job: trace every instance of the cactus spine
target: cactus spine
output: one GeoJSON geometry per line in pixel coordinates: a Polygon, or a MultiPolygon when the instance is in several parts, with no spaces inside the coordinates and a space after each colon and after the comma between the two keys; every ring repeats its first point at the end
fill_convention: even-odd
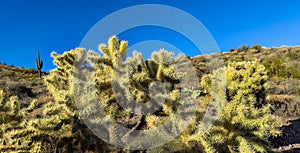
{"type": "Polygon", "coordinates": [[[39,74],[40,79],[42,75],[42,71],[41,70],[43,66],[43,62],[40,58],[40,53],[38,50],[37,55],[37,57],[35,61],[36,65],[36,67],[39,73],[39,74]]]}

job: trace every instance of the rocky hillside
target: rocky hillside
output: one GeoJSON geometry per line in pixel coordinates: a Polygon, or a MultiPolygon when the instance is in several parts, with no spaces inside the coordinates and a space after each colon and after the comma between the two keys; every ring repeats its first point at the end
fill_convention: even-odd
{"type": "MultiPolygon", "coordinates": [[[[52,97],[47,91],[47,89],[45,85],[44,86],[44,82],[43,78],[39,78],[38,73],[39,72],[34,69],[20,68],[19,67],[9,66],[5,64],[0,64],[0,89],[3,89],[5,92],[7,97],[14,96],[18,96],[19,102],[21,103],[21,107],[26,107],[32,100],[37,99],[39,103],[41,106],[46,103],[54,99],[52,97]]],[[[40,110],[34,111],[34,113],[42,112],[40,111],[42,110],[40,110]]],[[[44,71],[43,75],[48,75],[44,71]]],[[[42,107],[39,108],[42,109],[42,107]]]]}

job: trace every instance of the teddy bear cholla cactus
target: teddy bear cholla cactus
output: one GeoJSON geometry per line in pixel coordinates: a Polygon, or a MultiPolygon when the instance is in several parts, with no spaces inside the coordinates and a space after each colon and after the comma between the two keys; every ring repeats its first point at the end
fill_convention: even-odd
{"type": "MultiPolygon", "coordinates": [[[[116,132],[121,132],[122,138],[109,138],[114,140],[118,139],[124,141],[116,143],[129,143],[127,138],[133,130],[142,130],[153,129],[175,118],[175,114],[179,106],[184,104],[185,101],[197,97],[196,87],[190,86],[189,82],[183,79],[187,74],[186,66],[192,67],[185,58],[181,55],[173,59],[173,53],[170,53],[164,50],[152,53],[152,58],[148,60],[144,60],[139,52],[134,52],[132,57],[125,60],[127,49],[127,42],[118,40],[117,37],[113,36],[108,40],[108,46],[101,44],[99,46],[99,51],[104,55],[100,55],[91,51],[88,54],[88,58],[95,69],[94,73],[98,98],[101,106],[105,111],[107,115],[118,123],[126,127],[130,127],[132,129],[126,133],[123,133],[126,131],[114,131],[119,128],[111,127],[108,135],[111,135],[116,132]],[[189,96],[184,96],[181,92],[181,88],[193,94],[189,96]]],[[[98,114],[94,105],[91,105],[90,110],[95,110],[94,114],[98,114]]],[[[138,142],[133,142],[136,147],[138,142]]],[[[87,108],[87,104],[82,105],[87,108]]],[[[84,117],[91,119],[94,117],[84,117]]],[[[193,75],[192,71],[189,75],[193,75]]],[[[179,131],[173,131],[175,133],[179,131]]]]}
{"type": "MultiPolygon", "coordinates": [[[[73,77],[75,68],[75,59],[81,55],[84,56],[86,50],[82,48],[76,48],[75,50],[71,50],[59,55],[53,51],[52,55],[54,58],[54,62],[57,66],[57,69],[51,70],[49,75],[45,77],[45,81],[49,91],[53,96],[55,100],[54,102],[47,103],[44,110],[43,117],[37,120],[36,121],[36,128],[42,132],[47,137],[51,139],[49,142],[53,146],[51,146],[54,151],[64,151],[62,150],[71,151],[77,150],[84,151],[89,151],[87,150],[97,151],[103,142],[96,137],[91,132],[80,120],[78,112],[77,107],[74,101],[74,81],[73,77]],[[92,146],[99,146],[97,147],[90,147],[92,146]]],[[[103,150],[105,148],[103,144],[103,150]]]]}
{"type": "MultiPolygon", "coordinates": [[[[189,87],[186,85],[177,85],[182,82],[187,84],[189,83],[179,80],[186,74],[175,71],[174,63],[182,61],[183,56],[173,59],[171,53],[164,51],[153,53],[153,58],[146,61],[142,59],[140,53],[134,53],[134,56],[126,61],[127,42],[119,40],[114,36],[109,39],[107,46],[103,44],[99,45],[99,49],[102,55],[80,48],[66,52],[62,55],[52,54],[57,68],[51,71],[49,76],[45,77],[46,82],[49,90],[54,96],[55,102],[47,104],[45,107],[44,117],[37,121],[38,129],[43,130],[50,137],[58,137],[66,142],[65,140],[81,142],[78,144],[102,144],[102,149],[106,146],[89,130],[99,130],[99,125],[108,122],[114,121],[132,130],[122,134],[122,138],[117,137],[121,131],[117,131],[115,127],[102,127],[104,132],[100,132],[111,142],[116,141],[123,143],[133,130],[146,129],[154,128],[173,118],[177,108],[180,103],[180,87],[189,87]],[[155,89],[166,88],[164,94],[159,94],[155,89]],[[155,105],[155,112],[151,112],[151,108],[155,105]],[[88,124],[90,128],[95,129],[88,129],[84,124],[88,124]],[[144,104],[142,108],[134,106],[142,106],[137,104],[144,104]],[[154,103],[147,103],[152,99],[154,103]],[[152,113],[144,114],[140,112],[148,112],[152,113]],[[123,103],[119,101],[123,100],[128,103],[123,103]],[[86,63],[90,60],[90,65],[86,63]],[[156,84],[151,82],[161,82],[156,84]],[[151,95],[148,94],[151,89],[151,95]]],[[[69,144],[65,145],[75,149],[80,147],[69,144]]],[[[196,91],[192,96],[197,97],[196,91]]],[[[187,63],[181,62],[181,66],[187,63]]]]}
{"type": "Polygon", "coordinates": [[[34,129],[29,126],[30,122],[26,117],[28,113],[34,110],[38,105],[38,101],[34,100],[30,103],[28,107],[20,108],[20,103],[17,96],[14,96],[7,98],[3,90],[0,89],[0,124],[1,122],[0,131],[0,152],[38,152],[41,148],[41,143],[39,142],[33,143],[36,132],[34,129]]]}
{"type": "Polygon", "coordinates": [[[219,69],[210,74],[203,76],[201,83],[205,95],[203,95],[202,100],[212,104],[216,104],[212,99],[220,101],[216,103],[221,104],[218,116],[215,123],[207,133],[203,133],[203,128],[200,124],[196,124],[189,129],[191,130],[182,135],[180,139],[184,139],[187,145],[193,146],[193,142],[198,142],[205,152],[269,152],[271,148],[268,141],[269,137],[278,135],[281,132],[277,129],[280,125],[280,121],[270,114],[270,104],[267,104],[265,100],[266,96],[267,83],[267,74],[265,68],[257,60],[252,62],[243,62],[231,63],[227,66],[219,69]],[[222,95],[226,95],[223,100],[222,95]]]}

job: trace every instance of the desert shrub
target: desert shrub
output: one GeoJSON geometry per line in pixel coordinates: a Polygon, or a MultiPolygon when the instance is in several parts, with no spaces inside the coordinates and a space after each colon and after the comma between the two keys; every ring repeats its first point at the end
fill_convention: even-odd
{"type": "Polygon", "coordinates": [[[6,85],[6,81],[2,80],[0,80],[0,87],[5,87],[6,85]]]}
{"type": "Polygon", "coordinates": [[[278,56],[273,56],[269,58],[264,59],[263,62],[263,63],[266,68],[268,72],[268,75],[271,77],[275,76],[285,78],[300,78],[300,70],[297,62],[289,61],[290,62],[284,61],[284,55],[280,56],[276,55],[278,56]]]}
{"type": "Polygon", "coordinates": [[[254,45],[254,47],[253,45],[251,49],[256,50],[254,51],[258,52],[262,51],[262,46],[260,45],[254,45]]]}
{"type": "Polygon", "coordinates": [[[286,69],[285,71],[285,75],[286,77],[295,78],[300,78],[300,68],[297,66],[293,65],[289,65],[286,69]]]}
{"type": "Polygon", "coordinates": [[[283,63],[283,61],[280,57],[276,56],[272,57],[271,57],[264,60],[263,64],[266,68],[268,72],[268,76],[273,77],[271,76],[275,76],[282,77],[286,75],[285,72],[285,67],[283,63]]]}
{"type": "Polygon", "coordinates": [[[300,59],[300,51],[296,49],[289,48],[286,56],[292,60],[294,60],[299,61],[300,59]]]}
{"type": "Polygon", "coordinates": [[[204,63],[208,60],[203,56],[199,56],[194,58],[191,60],[196,62],[194,63],[200,63],[204,62],[204,63]]]}
{"type": "Polygon", "coordinates": [[[14,80],[16,72],[12,71],[5,71],[3,74],[3,75],[8,77],[13,80],[14,80]]]}
{"type": "Polygon", "coordinates": [[[245,45],[243,45],[236,50],[239,52],[245,52],[249,51],[250,47],[251,46],[245,45]]]}
{"type": "Polygon", "coordinates": [[[229,58],[226,62],[226,65],[228,63],[235,62],[239,62],[244,61],[245,55],[241,54],[243,55],[239,54],[236,54],[238,55],[235,55],[229,58]]]}
{"type": "Polygon", "coordinates": [[[229,51],[229,52],[233,52],[237,50],[233,48],[232,47],[229,51]]]}

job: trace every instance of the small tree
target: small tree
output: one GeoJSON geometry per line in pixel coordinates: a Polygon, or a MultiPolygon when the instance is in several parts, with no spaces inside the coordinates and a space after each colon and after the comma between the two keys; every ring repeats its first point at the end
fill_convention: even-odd
{"type": "Polygon", "coordinates": [[[278,56],[274,56],[274,57],[269,58],[264,61],[263,63],[266,68],[267,71],[269,76],[271,77],[276,76],[281,77],[285,77],[286,73],[285,70],[286,68],[282,59],[278,56]]]}

